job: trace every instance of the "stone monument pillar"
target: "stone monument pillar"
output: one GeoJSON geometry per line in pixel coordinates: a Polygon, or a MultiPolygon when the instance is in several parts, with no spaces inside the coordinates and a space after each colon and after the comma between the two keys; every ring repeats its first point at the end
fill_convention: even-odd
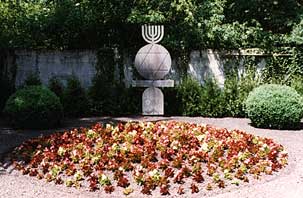
{"type": "Polygon", "coordinates": [[[133,80],[132,85],[135,87],[148,87],[144,92],[142,96],[142,111],[143,115],[164,115],[164,97],[162,91],[158,87],[174,87],[174,80],[161,80],[169,73],[171,66],[171,57],[168,51],[161,45],[156,44],[161,41],[164,35],[164,25],[142,25],[142,37],[148,44],[141,48],[138,52],[135,58],[135,66],[138,72],[146,80],[133,80]]]}

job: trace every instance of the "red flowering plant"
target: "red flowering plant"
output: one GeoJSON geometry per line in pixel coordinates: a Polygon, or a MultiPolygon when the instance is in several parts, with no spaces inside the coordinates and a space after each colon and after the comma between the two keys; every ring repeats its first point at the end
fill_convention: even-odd
{"type": "Polygon", "coordinates": [[[90,128],[81,128],[28,140],[14,150],[11,157],[15,167],[23,173],[58,184],[77,187],[86,187],[93,191],[103,188],[106,193],[114,192],[116,186],[124,189],[123,193],[127,195],[133,192],[131,185],[132,180],[142,187],[141,192],[145,194],[151,194],[154,189],[159,188],[162,195],[170,195],[170,184],[179,185],[177,194],[183,194],[185,190],[181,185],[187,181],[191,181],[189,192],[198,193],[207,178],[209,182],[203,185],[205,189],[222,188],[229,184],[238,185],[242,182],[249,182],[250,177],[258,177],[262,174],[271,174],[287,165],[288,156],[282,145],[276,143],[271,139],[252,135],[239,130],[228,131],[227,129],[218,128],[207,125],[203,125],[173,121],[167,122],[135,122],[121,123],[116,126],[97,124],[90,128]]]}

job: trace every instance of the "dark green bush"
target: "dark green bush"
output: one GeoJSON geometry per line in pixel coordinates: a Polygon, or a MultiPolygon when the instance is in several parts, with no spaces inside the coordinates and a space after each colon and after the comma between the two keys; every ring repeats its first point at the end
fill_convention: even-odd
{"type": "Polygon", "coordinates": [[[261,61],[255,57],[240,57],[242,58],[231,59],[227,59],[227,61],[224,65],[225,82],[224,83],[222,105],[224,108],[224,117],[245,117],[246,115],[243,104],[247,97],[249,93],[253,88],[257,87],[260,83],[260,79],[259,75],[257,71],[258,63],[261,61]]]}
{"type": "Polygon", "coordinates": [[[303,98],[303,77],[301,76],[296,76],[292,78],[291,83],[291,87],[293,87],[303,98]]]}
{"type": "Polygon", "coordinates": [[[48,88],[57,95],[60,99],[62,102],[64,91],[64,86],[62,82],[57,78],[56,77],[52,77],[49,81],[48,88]]]}
{"type": "Polygon", "coordinates": [[[270,128],[284,129],[289,128],[293,128],[297,127],[300,121],[303,116],[303,101],[301,96],[293,88],[283,85],[270,84],[266,84],[256,88],[250,93],[245,103],[246,111],[248,116],[251,120],[253,125],[257,127],[270,128]]]}
{"type": "Polygon", "coordinates": [[[248,75],[239,77],[234,75],[229,75],[226,79],[224,85],[223,96],[222,102],[223,102],[222,106],[224,106],[224,116],[231,117],[245,117],[246,115],[244,105],[244,101],[246,100],[249,93],[254,88],[258,86],[260,82],[259,81],[254,75],[248,75]]]}
{"type": "Polygon", "coordinates": [[[187,77],[182,82],[177,88],[177,98],[180,102],[179,111],[182,115],[191,116],[197,116],[201,114],[200,110],[201,110],[200,106],[202,91],[202,89],[199,82],[191,78],[187,77]]]}
{"type": "Polygon", "coordinates": [[[89,101],[85,90],[81,85],[79,81],[76,77],[72,77],[67,80],[67,84],[66,88],[63,93],[62,101],[64,110],[64,114],[69,117],[76,117],[85,116],[88,114],[89,110],[89,101]]]}
{"type": "Polygon", "coordinates": [[[200,112],[201,116],[208,117],[222,117],[224,112],[224,108],[222,99],[223,99],[222,91],[221,89],[213,79],[207,79],[203,85],[202,86],[200,102],[199,109],[200,107],[200,112]]]}
{"type": "Polygon", "coordinates": [[[117,85],[115,86],[111,85],[105,86],[103,85],[98,88],[98,83],[92,86],[89,91],[90,105],[90,110],[92,114],[96,116],[105,115],[122,115],[139,114],[141,111],[141,97],[143,92],[143,88],[126,88],[122,85],[117,85]]]}
{"type": "MultiPolygon", "coordinates": [[[[114,103],[116,107],[117,108],[112,108],[115,110],[112,115],[129,115],[140,114],[142,109],[141,101],[143,90],[142,88],[126,88],[122,85],[119,86],[115,88],[114,89],[114,99],[115,97],[114,103]]],[[[110,100],[109,98],[106,100],[110,100]]]]}
{"type": "Polygon", "coordinates": [[[225,81],[224,83],[224,87],[222,95],[222,101],[224,108],[224,116],[229,117],[235,117],[240,116],[238,117],[243,117],[242,108],[242,102],[240,96],[241,93],[240,92],[239,78],[237,76],[233,75],[228,75],[230,76],[227,76],[225,81]]]}
{"type": "Polygon", "coordinates": [[[28,86],[19,90],[11,96],[9,98],[4,109],[4,114],[9,122],[15,127],[26,128],[46,128],[55,127],[59,125],[61,120],[63,116],[62,106],[58,97],[52,92],[47,88],[43,86],[28,86]]]}
{"type": "MultiPolygon", "coordinates": [[[[88,94],[90,101],[91,107],[90,105],[90,110],[93,115],[97,115],[108,114],[109,111],[112,111],[112,107],[115,105],[112,105],[113,101],[113,92],[111,88],[113,87],[112,82],[107,79],[103,75],[103,73],[99,72],[101,73],[97,73],[93,80],[92,85],[89,89],[88,94]]],[[[107,67],[105,68],[109,68],[111,67],[107,67]]]]}
{"type": "Polygon", "coordinates": [[[167,115],[173,116],[174,115],[181,115],[180,108],[176,108],[178,107],[182,104],[181,103],[177,97],[177,88],[175,87],[171,88],[171,87],[167,88],[163,88],[162,90],[164,95],[164,114],[167,115]]]}
{"type": "Polygon", "coordinates": [[[14,93],[15,88],[14,87],[13,83],[10,82],[7,78],[3,77],[0,76],[0,88],[1,92],[0,103],[0,113],[1,111],[0,116],[7,100],[12,93],[14,93]]]}
{"type": "Polygon", "coordinates": [[[217,84],[213,79],[207,79],[203,85],[201,86],[199,82],[191,78],[187,77],[183,81],[176,89],[176,98],[177,102],[174,108],[179,107],[178,113],[189,116],[193,116],[216,117],[222,117],[224,112],[223,110],[224,106],[221,105],[223,104],[222,97],[222,91],[217,84]]]}
{"type": "Polygon", "coordinates": [[[26,86],[41,85],[42,84],[39,76],[37,75],[39,74],[32,73],[28,75],[25,80],[23,84],[23,87],[26,86]]]}

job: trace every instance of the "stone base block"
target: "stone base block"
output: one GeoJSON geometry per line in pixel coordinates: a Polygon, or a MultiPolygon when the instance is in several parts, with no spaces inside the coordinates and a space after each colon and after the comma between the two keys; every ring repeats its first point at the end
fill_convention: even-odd
{"type": "Polygon", "coordinates": [[[142,98],[142,111],[143,115],[164,115],[164,96],[162,92],[159,88],[153,87],[149,87],[151,88],[147,88],[143,93],[142,98]]]}

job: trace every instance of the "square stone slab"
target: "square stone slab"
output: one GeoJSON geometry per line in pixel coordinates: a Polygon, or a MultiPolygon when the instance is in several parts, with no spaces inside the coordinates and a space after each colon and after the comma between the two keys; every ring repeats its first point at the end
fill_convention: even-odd
{"type": "Polygon", "coordinates": [[[132,82],[132,86],[135,87],[174,87],[174,80],[133,80],[132,82]]]}

